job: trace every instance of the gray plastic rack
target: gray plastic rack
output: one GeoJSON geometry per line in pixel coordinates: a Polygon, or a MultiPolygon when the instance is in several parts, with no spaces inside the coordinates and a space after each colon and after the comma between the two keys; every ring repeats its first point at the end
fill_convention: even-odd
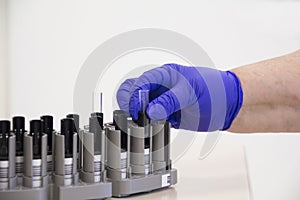
{"type": "Polygon", "coordinates": [[[139,113],[139,119],[134,122],[122,110],[114,110],[113,115],[113,122],[103,124],[103,112],[92,113],[88,125],[81,129],[79,127],[79,115],[72,114],[61,120],[61,130],[56,132],[53,128],[53,116],[43,116],[39,119],[30,121],[30,131],[25,131],[25,118],[18,116],[13,118],[13,130],[10,126],[10,121],[0,121],[0,200],[13,200],[17,199],[30,200],[57,200],[70,199],[74,200],[85,199],[103,199],[111,197],[123,197],[131,195],[169,187],[177,183],[177,170],[172,168],[170,157],[170,123],[159,121],[151,122],[144,113],[139,113]]]}

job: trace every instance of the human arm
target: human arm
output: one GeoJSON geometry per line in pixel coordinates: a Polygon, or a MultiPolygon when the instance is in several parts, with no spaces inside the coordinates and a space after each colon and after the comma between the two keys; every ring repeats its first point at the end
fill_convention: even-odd
{"type": "Polygon", "coordinates": [[[242,85],[244,96],[243,105],[239,113],[228,131],[233,132],[245,133],[258,132],[300,132],[300,50],[296,51],[296,52],[275,58],[248,65],[236,68],[232,70],[239,78],[242,85]]]}
{"type": "Polygon", "coordinates": [[[138,110],[138,89],[147,89],[156,98],[152,98],[147,110],[147,114],[153,119],[165,119],[170,122],[174,128],[179,128],[198,131],[228,130],[232,132],[248,133],[253,132],[294,132],[300,130],[300,126],[298,120],[298,114],[300,110],[300,93],[298,89],[300,85],[300,55],[300,51],[280,57],[226,71],[202,67],[188,67],[175,64],[168,64],[158,68],[153,69],[136,78],[127,80],[119,87],[117,98],[121,108],[129,113],[135,120],[138,110]],[[166,89],[160,86],[165,85],[166,89]]]}

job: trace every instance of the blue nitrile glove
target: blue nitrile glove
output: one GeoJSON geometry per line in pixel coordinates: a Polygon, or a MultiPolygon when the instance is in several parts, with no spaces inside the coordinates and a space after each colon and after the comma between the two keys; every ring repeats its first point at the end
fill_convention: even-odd
{"type": "Polygon", "coordinates": [[[133,119],[137,120],[138,113],[140,106],[139,107],[138,90],[149,90],[150,94],[150,102],[146,111],[149,117],[154,120],[161,120],[165,119],[171,123],[172,127],[177,128],[196,131],[206,131],[225,130],[229,128],[237,115],[242,105],[243,99],[243,94],[240,81],[234,73],[229,71],[221,71],[216,69],[201,67],[188,67],[175,64],[165,64],[163,66],[147,71],[137,78],[133,79],[127,79],[120,87],[117,93],[117,98],[120,108],[130,114],[133,119]]]}

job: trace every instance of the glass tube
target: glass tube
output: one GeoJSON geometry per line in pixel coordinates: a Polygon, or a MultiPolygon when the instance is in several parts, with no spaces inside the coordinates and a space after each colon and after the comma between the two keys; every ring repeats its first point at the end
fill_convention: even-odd
{"type": "Polygon", "coordinates": [[[102,100],[103,102],[102,95],[104,93],[100,92],[98,97],[98,94],[95,92],[93,92],[92,103],[92,111],[94,112],[98,112],[102,113],[103,108],[102,107],[102,100]]]}
{"type": "Polygon", "coordinates": [[[149,90],[139,90],[139,96],[140,112],[141,112],[145,113],[146,111],[146,109],[149,103],[149,90]]]}

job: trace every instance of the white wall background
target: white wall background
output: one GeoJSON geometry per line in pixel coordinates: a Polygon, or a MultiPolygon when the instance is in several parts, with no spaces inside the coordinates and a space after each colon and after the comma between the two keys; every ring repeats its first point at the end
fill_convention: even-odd
{"type": "Polygon", "coordinates": [[[2,0],[0,0],[0,51],[0,118],[7,118],[8,116],[8,107],[7,103],[8,97],[8,76],[7,55],[7,9],[7,5],[6,1],[2,0]]]}
{"type": "MultiPolygon", "coordinates": [[[[29,118],[37,117],[41,114],[51,113],[57,116],[63,116],[68,112],[72,111],[72,98],[75,81],[81,65],[90,53],[100,44],[113,36],[123,32],[146,27],[152,27],[173,30],[191,38],[203,47],[218,67],[226,69],[291,52],[300,48],[300,1],[269,0],[215,1],[185,1],[163,0],[141,1],[137,0],[119,1],[115,0],[101,1],[55,0],[50,1],[40,0],[9,0],[7,13],[8,21],[8,59],[10,75],[9,79],[10,89],[9,100],[10,115],[21,114],[25,115],[29,118]]],[[[246,149],[250,176],[254,199],[259,200],[280,200],[284,199],[295,200],[300,199],[300,134],[284,134],[246,135],[224,134],[222,139],[227,142],[244,144],[246,149]]],[[[135,62],[143,63],[144,56],[135,56],[135,62]]],[[[164,61],[169,61],[173,58],[167,57],[159,58],[164,61]]],[[[157,55],[152,55],[158,61],[157,55]]]]}

